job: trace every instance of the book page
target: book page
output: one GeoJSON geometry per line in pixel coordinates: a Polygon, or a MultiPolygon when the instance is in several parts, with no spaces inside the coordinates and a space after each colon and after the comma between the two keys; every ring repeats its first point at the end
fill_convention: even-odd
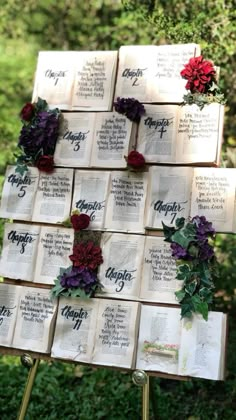
{"type": "Polygon", "coordinates": [[[54,160],[56,165],[76,167],[86,167],[90,166],[90,158],[92,147],[94,131],[94,127],[95,113],[79,113],[72,112],[68,113],[64,113],[59,135],[56,145],[54,156],[54,160]]]}
{"type": "Polygon", "coordinates": [[[224,113],[224,108],[221,104],[213,103],[206,106],[201,111],[197,105],[194,105],[179,107],[179,121],[177,129],[178,142],[176,162],[183,163],[198,163],[196,162],[205,163],[217,163],[218,149],[221,149],[223,130],[223,126],[222,121],[224,113]]]}
{"type": "Polygon", "coordinates": [[[7,277],[13,279],[18,279],[28,281],[33,281],[35,262],[38,250],[38,245],[40,229],[40,226],[26,224],[10,223],[6,223],[5,227],[2,253],[0,263],[0,276],[7,277]]]}
{"type": "Polygon", "coordinates": [[[182,285],[182,281],[176,279],[176,261],[171,255],[170,244],[164,241],[163,237],[146,236],[143,260],[143,265],[141,279],[141,284],[140,299],[146,301],[177,304],[178,303],[175,296],[175,291],[181,289],[182,285]]]}
{"type": "Polygon", "coordinates": [[[94,347],[94,342],[97,318],[98,306],[99,301],[96,299],[89,299],[85,301],[77,298],[70,298],[68,299],[64,298],[60,298],[59,303],[54,339],[51,353],[52,357],[67,359],[77,361],[90,363],[93,349],[94,347]]]}
{"type": "Polygon", "coordinates": [[[125,301],[105,300],[99,300],[99,309],[97,318],[97,322],[95,342],[95,346],[92,358],[92,363],[109,366],[117,366],[121,368],[131,368],[133,364],[133,360],[136,340],[137,338],[137,324],[139,320],[139,303],[130,301],[123,302],[125,301]]]}
{"type": "Polygon", "coordinates": [[[86,110],[90,109],[96,111],[108,111],[112,109],[112,104],[114,92],[114,88],[118,51],[82,51],[78,52],[75,52],[75,79],[72,100],[72,110],[86,110]]]}
{"type": "Polygon", "coordinates": [[[233,232],[235,213],[235,198],[236,176],[236,168],[194,168],[194,174],[191,207],[191,217],[198,215],[201,216],[201,215],[205,216],[207,220],[213,224],[214,229],[218,232],[233,232]]]}
{"type": "Polygon", "coordinates": [[[141,233],[144,232],[144,215],[147,186],[148,173],[143,172],[113,171],[111,174],[111,180],[110,189],[108,197],[107,209],[105,223],[105,228],[109,230],[126,231],[141,233]]]}
{"type": "Polygon", "coordinates": [[[180,309],[176,308],[142,305],[139,334],[137,355],[136,368],[151,371],[158,371],[173,374],[177,374],[181,331],[180,309]]]}
{"type": "Polygon", "coordinates": [[[33,94],[32,102],[36,102],[39,97],[47,101],[50,108],[59,107],[57,108],[67,110],[71,109],[71,98],[74,75],[74,52],[66,51],[40,51],[38,57],[33,94]]]}
{"type": "Polygon", "coordinates": [[[220,376],[221,370],[221,357],[222,347],[226,345],[225,340],[222,344],[222,336],[225,336],[224,322],[225,314],[218,312],[209,312],[208,321],[204,320],[201,315],[195,314],[192,320],[184,319],[183,320],[181,343],[179,358],[179,374],[202,378],[215,380],[224,378],[220,376]]]}
{"type": "Polygon", "coordinates": [[[138,132],[137,151],[143,154],[145,157],[146,162],[162,163],[169,162],[175,162],[175,152],[177,145],[177,132],[178,110],[178,106],[174,105],[147,105],[145,108],[145,115],[141,117],[138,132]]]}
{"type": "Polygon", "coordinates": [[[121,46],[119,50],[119,61],[115,95],[115,101],[119,96],[124,98],[131,97],[143,102],[147,102],[148,97],[147,96],[149,80],[154,76],[153,69],[155,65],[155,54],[156,46],[143,46],[121,46]]]}
{"type": "Polygon", "coordinates": [[[89,229],[102,229],[104,225],[105,207],[107,196],[108,190],[108,186],[110,175],[110,171],[82,171],[76,170],[75,175],[74,192],[72,206],[72,210],[77,210],[81,213],[89,214],[90,220],[89,229]]]}
{"type": "Polygon", "coordinates": [[[182,217],[188,217],[190,210],[190,198],[193,169],[189,167],[151,167],[149,171],[149,194],[147,202],[147,222],[146,226],[149,228],[158,229],[162,229],[162,222],[168,225],[174,225],[177,218],[182,217]]]}
{"type": "Polygon", "coordinates": [[[149,85],[148,98],[155,102],[183,102],[183,95],[188,92],[185,90],[186,80],[181,77],[180,72],[184,68],[184,64],[187,64],[190,58],[200,55],[200,46],[196,44],[175,44],[171,45],[161,45],[157,46],[153,54],[155,55],[155,62],[153,67],[154,73],[154,78],[150,81],[149,85]]]}
{"type": "Polygon", "coordinates": [[[115,112],[97,113],[94,134],[94,139],[91,160],[91,166],[96,167],[126,168],[127,164],[124,156],[128,155],[130,141],[132,128],[132,122],[124,116],[115,112]]]}
{"type": "Polygon", "coordinates": [[[60,223],[69,217],[71,205],[73,175],[73,169],[55,168],[52,174],[41,173],[40,175],[38,189],[36,194],[35,203],[32,220],[35,221],[49,223],[60,223]]]}
{"type": "Polygon", "coordinates": [[[19,305],[13,342],[13,347],[21,349],[27,349],[33,351],[44,353],[50,353],[52,337],[56,315],[57,303],[56,299],[52,300],[50,295],[51,291],[47,289],[28,287],[23,287],[20,294],[19,301],[19,305]]]}
{"type": "Polygon", "coordinates": [[[13,334],[14,332],[16,319],[17,315],[19,296],[21,290],[21,286],[17,286],[8,284],[0,283],[0,346],[6,346],[10,347],[12,343],[13,334]]]}
{"type": "Polygon", "coordinates": [[[15,172],[16,166],[8,166],[6,171],[2,194],[1,204],[0,211],[0,217],[7,218],[13,218],[19,220],[24,220],[26,221],[31,220],[36,192],[38,185],[39,176],[39,172],[37,168],[30,167],[26,173],[22,176],[18,173],[15,172]]]}
{"type": "Polygon", "coordinates": [[[102,240],[101,244],[103,259],[103,263],[101,264],[98,276],[104,287],[103,290],[108,297],[113,297],[123,299],[137,299],[139,295],[140,283],[140,275],[143,252],[144,244],[144,236],[113,233],[107,233],[102,234],[102,240]]]}
{"type": "Polygon", "coordinates": [[[66,268],[71,265],[71,260],[70,262],[69,256],[72,252],[74,237],[74,233],[73,229],[67,228],[59,228],[47,226],[42,226],[39,240],[38,253],[35,269],[34,282],[48,284],[54,284],[54,281],[60,273],[60,268],[66,268]]]}

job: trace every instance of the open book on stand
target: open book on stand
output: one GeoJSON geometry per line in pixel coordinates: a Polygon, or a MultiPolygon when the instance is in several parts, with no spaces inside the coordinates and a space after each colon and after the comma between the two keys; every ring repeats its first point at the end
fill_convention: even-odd
{"type": "Polygon", "coordinates": [[[117,51],[39,51],[32,102],[36,102],[39,97],[46,100],[49,105],[53,108],[57,107],[64,110],[87,110],[108,111],[112,109],[117,61],[117,51]]]}
{"type": "Polygon", "coordinates": [[[129,152],[129,147],[132,147],[134,140],[134,132],[136,128],[132,122],[124,116],[114,112],[87,113],[87,112],[79,113],[71,112],[63,114],[63,121],[60,133],[57,142],[54,156],[55,164],[60,166],[83,167],[100,167],[125,168],[127,164],[124,156],[127,156],[129,152]]]}
{"type": "Polygon", "coordinates": [[[222,105],[214,103],[206,106],[201,111],[197,105],[187,105],[183,106],[177,105],[145,105],[145,115],[141,117],[138,134],[137,150],[144,155],[147,163],[163,163],[190,164],[219,165],[222,140],[224,108],[222,105]]]}
{"type": "Polygon", "coordinates": [[[226,343],[226,324],[227,316],[220,312],[209,312],[208,322],[204,320],[201,315],[195,315],[190,319],[180,319],[180,309],[177,308],[142,305],[141,312],[136,368],[151,371],[155,371],[164,372],[170,374],[197,377],[208,379],[219,380],[224,379],[225,349],[226,343]]]}
{"type": "Polygon", "coordinates": [[[44,353],[50,353],[56,315],[57,303],[56,299],[52,301],[50,295],[50,291],[43,288],[25,287],[8,284],[0,283],[0,345],[10,347],[44,353]]]}

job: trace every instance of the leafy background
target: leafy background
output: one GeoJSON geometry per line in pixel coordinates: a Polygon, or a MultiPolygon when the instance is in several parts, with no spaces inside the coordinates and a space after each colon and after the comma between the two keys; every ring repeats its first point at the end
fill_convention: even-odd
{"type": "MultiPolygon", "coordinates": [[[[225,113],[224,140],[221,166],[236,166],[235,148],[236,144],[236,76],[235,69],[236,13],[235,0],[194,0],[157,0],[89,0],[85,2],[77,0],[6,0],[1,2],[0,15],[0,60],[1,74],[0,97],[0,181],[3,181],[6,165],[14,162],[13,154],[16,150],[17,139],[21,125],[18,115],[24,103],[31,100],[34,75],[39,50],[89,50],[118,49],[120,45],[181,43],[195,42],[200,44],[205,58],[213,60],[216,65],[220,67],[220,85],[228,100],[225,113]]],[[[82,420],[99,419],[117,420],[127,419],[136,420],[141,418],[141,389],[132,384],[131,375],[114,370],[100,369],[56,362],[51,363],[41,362],[38,372],[26,420],[41,419],[78,419],[82,420]]],[[[151,399],[150,418],[169,419],[210,420],[214,419],[227,420],[236,419],[236,356],[235,352],[236,336],[236,302],[235,298],[236,282],[236,254],[235,237],[231,235],[217,235],[215,245],[220,264],[220,277],[216,286],[216,309],[229,312],[229,340],[227,348],[227,369],[225,382],[218,382],[193,379],[186,382],[155,378],[151,383],[151,399]]],[[[18,358],[3,355],[0,359],[0,416],[2,420],[15,420],[19,408],[27,373],[18,358]]]]}

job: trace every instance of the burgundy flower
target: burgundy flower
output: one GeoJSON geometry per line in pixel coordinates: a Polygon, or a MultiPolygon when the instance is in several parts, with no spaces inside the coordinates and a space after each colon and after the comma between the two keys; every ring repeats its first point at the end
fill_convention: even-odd
{"type": "Polygon", "coordinates": [[[186,89],[191,91],[192,94],[198,92],[203,93],[207,93],[209,88],[215,80],[216,72],[213,65],[210,61],[204,60],[202,56],[198,56],[200,57],[195,57],[191,58],[187,64],[185,64],[184,68],[180,73],[183,78],[187,79],[187,83],[185,87],[186,89]]]}
{"type": "Polygon", "coordinates": [[[142,115],[144,115],[145,111],[144,105],[137,100],[133,98],[122,98],[118,97],[116,102],[114,102],[115,111],[126,116],[130,120],[135,122],[139,122],[142,115]]]}
{"type": "Polygon", "coordinates": [[[75,231],[79,231],[85,229],[89,226],[90,220],[90,216],[86,214],[82,213],[80,214],[73,214],[71,217],[71,222],[73,227],[75,231]]]}
{"type": "Polygon", "coordinates": [[[96,270],[99,265],[103,262],[103,258],[102,256],[101,249],[99,246],[95,246],[93,242],[89,241],[90,242],[84,243],[82,242],[73,246],[73,254],[69,256],[72,262],[73,262],[73,266],[78,267],[91,269],[89,270],[96,270]]]}
{"type": "Polygon", "coordinates": [[[140,169],[144,167],[145,165],[145,160],[144,156],[140,153],[136,151],[131,151],[126,159],[127,162],[129,166],[135,169],[140,169]]]}
{"type": "Polygon", "coordinates": [[[30,121],[32,118],[34,114],[35,107],[34,104],[30,103],[26,103],[22,109],[20,113],[20,116],[22,120],[26,121],[30,121]]]}
{"type": "Polygon", "coordinates": [[[40,156],[36,163],[37,168],[41,171],[49,173],[52,173],[54,169],[54,163],[53,156],[43,155],[41,156],[40,156]]]}

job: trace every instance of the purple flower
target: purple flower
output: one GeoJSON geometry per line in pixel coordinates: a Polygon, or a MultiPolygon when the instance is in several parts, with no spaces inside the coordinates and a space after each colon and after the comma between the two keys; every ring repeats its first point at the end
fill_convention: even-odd
{"type": "Polygon", "coordinates": [[[188,257],[188,255],[187,250],[180,245],[174,242],[170,244],[170,246],[172,250],[172,257],[177,258],[175,259],[180,259],[188,257]]]}
{"type": "Polygon", "coordinates": [[[93,290],[93,286],[95,286],[98,282],[98,280],[96,275],[97,274],[92,271],[86,268],[74,267],[72,267],[70,271],[63,274],[60,279],[60,283],[63,288],[78,288],[84,290],[86,294],[88,294],[93,290]]]}
{"type": "Polygon", "coordinates": [[[145,114],[145,109],[143,105],[137,100],[133,98],[122,98],[118,97],[116,102],[114,102],[115,111],[126,116],[130,120],[135,122],[139,122],[141,117],[141,116],[145,114]]]}
{"type": "Polygon", "coordinates": [[[205,241],[199,248],[199,259],[202,260],[207,260],[211,259],[214,255],[214,250],[212,246],[207,243],[209,242],[205,241]]]}
{"type": "Polygon", "coordinates": [[[197,229],[197,239],[200,241],[206,241],[208,236],[212,237],[215,233],[215,231],[213,227],[212,228],[212,223],[207,221],[205,217],[206,216],[196,216],[192,218],[192,222],[196,225],[197,229]]]}
{"type": "Polygon", "coordinates": [[[18,144],[24,151],[26,155],[34,158],[41,149],[43,155],[53,155],[57,138],[58,136],[59,121],[57,117],[53,112],[41,111],[37,115],[32,125],[24,126],[21,131],[18,144]]]}

